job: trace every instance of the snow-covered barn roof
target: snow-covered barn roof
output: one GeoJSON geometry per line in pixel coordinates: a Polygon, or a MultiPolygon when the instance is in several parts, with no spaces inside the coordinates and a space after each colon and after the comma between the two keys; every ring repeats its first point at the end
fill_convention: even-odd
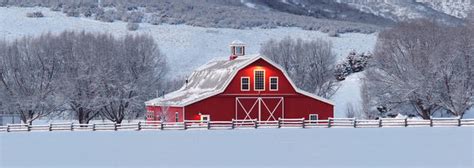
{"type": "Polygon", "coordinates": [[[239,40],[235,40],[233,41],[232,41],[230,45],[244,45],[246,44],[239,40]]]}
{"type": "Polygon", "coordinates": [[[254,62],[259,59],[263,59],[282,71],[288,79],[295,90],[299,93],[332,105],[334,103],[329,100],[320,97],[297,88],[288,76],[286,72],[277,64],[263,56],[258,54],[254,55],[248,55],[235,58],[237,59],[232,60],[221,58],[211,60],[211,61],[195,70],[188,79],[188,83],[183,86],[179,89],[175,91],[158,98],[153,99],[145,102],[146,106],[177,106],[182,107],[215,95],[222,93],[240,69],[241,69],[254,62]]]}

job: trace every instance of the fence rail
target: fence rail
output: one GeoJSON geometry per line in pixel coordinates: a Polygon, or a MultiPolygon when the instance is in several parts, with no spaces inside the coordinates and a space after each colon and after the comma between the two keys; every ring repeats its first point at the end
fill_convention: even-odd
{"type": "Polygon", "coordinates": [[[109,131],[132,130],[140,131],[143,130],[179,130],[202,129],[225,129],[266,128],[329,128],[340,127],[367,128],[390,127],[451,127],[474,126],[474,119],[444,118],[432,118],[429,120],[413,120],[405,118],[391,118],[375,120],[360,120],[353,118],[330,118],[327,120],[306,120],[303,118],[280,118],[275,121],[242,120],[222,121],[212,121],[186,120],[183,122],[142,121],[134,123],[123,123],[119,124],[115,123],[97,123],[89,124],[67,123],[52,123],[45,125],[10,124],[6,126],[0,126],[0,132],[20,132],[43,131],[109,131]]]}

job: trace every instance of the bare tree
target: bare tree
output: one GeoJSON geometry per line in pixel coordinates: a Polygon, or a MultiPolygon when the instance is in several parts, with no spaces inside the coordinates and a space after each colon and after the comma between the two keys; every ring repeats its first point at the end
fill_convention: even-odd
{"type": "Polygon", "coordinates": [[[436,67],[438,75],[437,80],[438,80],[437,97],[439,101],[439,105],[441,106],[454,115],[462,118],[467,110],[473,106],[474,102],[474,81],[472,66],[474,62],[474,31],[466,26],[455,28],[448,28],[448,35],[445,39],[447,42],[443,51],[443,55],[448,56],[439,59],[441,60],[436,67]]]}
{"type": "Polygon", "coordinates": [[[442,109],[446,109],[453,112],[453,114],[461,116],[472,104],[472,77],[470,65],[471,56],[461,53],[472,53],[472,43],[466,39],[462,42],[462,38],[455,35],[455,28],[439,24],[425,20],[418,20],[400,24],[391,29],[380,32],[376,48],[374,60],[372,66],[366,74],[368,80],[369,94],[372,102],[375,102],[384,109],[391,110],[406,108],[411,105],[418,115],[425,119],[429,119],[435,111],[442,109]]]}
{"type": "Polygon", "coordinates": [[[24,123],[31,124],[34,120],[49,114],[55,111],[62,110],[63,98],[56,92],[62,86],[58,85],[61,75],[61,73],[64,68],[61,63],[61,56],[59,52],[51,48],[51,46],[58,46],[60,43],[51,39],[52,35],[48,33],[36,38],[27,37],[11,42],[0,42],[0,68],[0,81],[2,86],[2,90],[6,92],[6,96],[2,101],[2,107],[4,111],[8,111],[19,114],[21,119],[24,123]]]}
{"type": "Polygon", "coordinates": [[[100,83],[103,88],[101,95],[103,96],[102,101],[101,115],[114,122],[121,123],[125,117],[137,117],[144,112],[144,101],[154,96],[156,89],[160,87],[159,82],[164,76],[166,71],[166,62],[165,57],[158,48],[152,37],[144,35],[138,35],[136,36],[128,35],[116,43],[114,47],[117,52],[113,55],[106,56],[107,62],[112,68],[104,73],[109,77],[100,83]]]}
{"type": "Polygon", "coordinates": [[[109,37],[103,37],[99,40],[99,36],[89,33],[64,32],[57,38],[64,41],[64,48],[66,48],[67,52],[62,52],[65,54],[64,59],[64,64],[66,64],[68,68],[64,77],[63,84],[65,86],[61,93],[65,95],[67,104],[75,117],[80,123],[89,123],[89,121],[98,116],[101,106],[99,101],[101,86],[96,82],[103,79],[101,67],[106,67],[101,65],[100,58],[103,52],[109,48],[97,47],[99,46],[103,46],[104,40],[109,43],[113,44],[113,39],[109,37]]]}
{"type": "Polygon", "coordinates": [[[347,109],[345,115],[348,118],[355,118],[358,113],[358,109],[357,111],[356,107],[354,107],[352,103],[347,103],[346,107],[347,109]]]}
{"type": "Polygon", "coordinates": [[[361,95],[361,109],[363,117],[363,118],[370,119],[375,119],[379,117],[380,117],[380,115],[378,111],[374,108],[370,108],[373,103],[372,104],[370,96],[369,91],[370,90],[367,84],[366,78],[362,79],[361,90],[360,89],[361,95]]]}
{"type": "Polygon", "coordinates": [[[161,122],[166,122],[170,121],[170,119],[169,106],[165,104],[164,105],[159,108],[161,108],[157,115],[159,118],[161,122]]]}
{"type": "Polygon", "coordinates": [[[122,38],[117,38],[109,34],[103,34],[68,32],[64,32],[57,35],[45,34],[35,38],[25,38],[11,42],[0,42],[0,89],[1,111],[18,113],[24,122],[30,124],[34,120],[54,112],[67,110],[71,112],[80,123],[87,123],[92,119],[100,115],[114,122],[121,123],[123,119],[134,119],[144,114],[144,101],[153,97],[156,90],[162,86],[162,79],[166,71],[166,58],[159,50],[153,39],[147,35],[128,35],[122,38]]]}
{"type": "Polygon", "coordinates": [[[309,41],[304,41],[300,39],[293,40],[289,36],[279,41],[271,40],[266,42],[261,49],[261,53],[282,66],[288,73],[298,87],[309,92],[315,93],[317,95],[327,98],[331,98],[334,94],[338,87],[334,77],[335,54],[332,51],[332,43],[320,39],[309,41]]]}

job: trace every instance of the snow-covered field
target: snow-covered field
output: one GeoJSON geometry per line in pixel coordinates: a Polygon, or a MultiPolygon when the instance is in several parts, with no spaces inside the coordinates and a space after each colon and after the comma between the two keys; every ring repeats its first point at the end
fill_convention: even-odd
{"type": "Polygon", "coordinates": [[[417,167],[444,168],[448,167],[467,168],[474,168],[474,127],[449,127],[433,128],[426,127],[422,128],[372,128],[358,129],[350,128],[290,129],[202,130],[174,131],[146,131],[100,132],[41,132],[19,133],[0,133],[0,168],[25,167],[48,168],[79,167],[93,168],[118,167],[246,167],[372,167],[376,168],[385,167],[417,167]]]}

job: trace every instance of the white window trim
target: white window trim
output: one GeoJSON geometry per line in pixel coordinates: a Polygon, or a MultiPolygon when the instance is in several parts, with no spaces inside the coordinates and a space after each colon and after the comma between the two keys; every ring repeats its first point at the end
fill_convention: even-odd
{"type": "Polygon", "coordinates": [[[240,84],[241,91],[250,91],[250,77],[247,76],[243,77],[241,77],[240,84]],[[243,79],[246,78],[248,81],[248,85],[247,89],[243,89],[242,86],[243,86],[242,79],[243,79]]]}
{"type": "Polygon", "coordinates": [[[269,87],[270,91],[278,91],[279,87],[279,83],[278,85],[279,81],[279,78],[276,76],[271,76],[273,77],[269,77],[269,87]],[[272,89],[271,85],[273,84],[271,83],[272,79],[276,79],[277,81],[276,85],[276,89],[272,89]]]}
{"type": "Polygon", "coordinates": [[[317,114],[309,114],[309,118],[308,119],[312,121],[316,121],[319,120],[319,115],[317,114]],[[316,120],[311,120],[311,116],[312,116],[315,115],[316,116],[316,120]]]}
{"type": "Polygon", "coordinates": [[[201,121],[204,121],[202,122],[207,121],[205,122],[210,121],[210,115],[201,115],[200,117],[201,121]],[[208,120],[203,120],[204,117],[207,117],[208,120]]]}
{"type": "Polygon", "coordinates": [[[266,86],[265,82],[266,84],[265,80],[266,82],[265,78],[265,74],[266,74],[265,70],[261,69],[254,69],[254,91],[265,91],[266,86]],[[256,81],[256,74],[255,72],[258,71],[263,71],[263,89],[256,89],[256,85],[257,87],[256,83],[257,79],[256,81]]]}

